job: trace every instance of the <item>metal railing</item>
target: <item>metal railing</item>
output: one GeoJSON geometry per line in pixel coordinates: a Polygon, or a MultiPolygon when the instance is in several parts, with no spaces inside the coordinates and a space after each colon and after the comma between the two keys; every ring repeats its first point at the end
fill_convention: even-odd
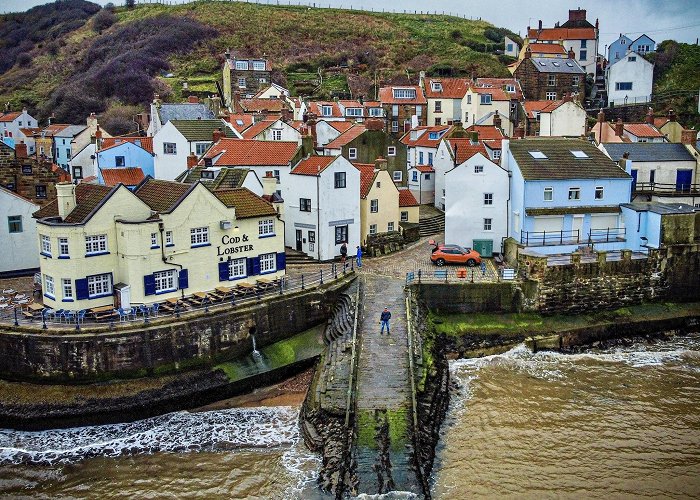
{"type": "Polygon", "coordinates": [[[700,195],[700,184],[682,183],[667,183],[645,182],[637,182],[633,184],[633,192],[636,194],[654,194],[677,195],[700,195]]]}
{"type": "Polygon", "coordinates": [[[588,236],[588,243],[610,242],[613,241],[624,241],[626,237],[626,232],[625,228],[605,228],[601,229],[591,229],[588,236]]]}
{"type": "Polygon", "coordinates": [[[119,325],[149,324],[153,320],[165,318],[178,318],[194,315],[198,313],[219,312],[223,310],[257,303],[270,298],[296,292],[317,288],[323,285],[337,281],[354,272],[354,263],[349,261],[344,264],[332,263],[318,269],[295,276],[283,276],[274,281],[274,285],[263,288],[257,286],[246,290],[245,295],[233,293],[224,299],[217,298],[213,290],[204,292],[208,298],[202,299],[199,305],[188,304],[183,307],[179,302],[172,306],[172,310],[164,310],[162,306],[166,301],[158,303],[161,307],[154,309],[153,304],[132,304],[129,314],[120,315],[117,308],[103,320],[98,320],[91,316],[90,310],[74,311],[68,315],[56,317],[56,311],[46,308],[32,317],[25,315],[27,308],[18,306],[4,309],[0,314],[0,323],[18,326],[30,326],[39,327],[44,330],[51,329],[72,329],[79,331],[83,328],[112,329],[119,325]]]}
{"type": "Polygon", "coordinates": [[[560,231],[521,231],[521,243],[525,246],[546,246],[570,244],[587,244],[620,241],[624,241],[626,237],[626,232],[625,228],[614,227],[616,228],[599,228],[591,229],[586,236],[582,235],[580,230],[560,231]]]}

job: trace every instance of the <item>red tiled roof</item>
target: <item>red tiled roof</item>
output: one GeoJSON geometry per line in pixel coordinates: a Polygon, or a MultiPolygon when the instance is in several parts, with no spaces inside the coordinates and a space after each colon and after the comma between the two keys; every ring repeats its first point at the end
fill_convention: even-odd
{"type": "Polygon", "coordinates": [[[531,53],[538,54],[536,53],[553,54],[567,54],[567,52],[563,45],[556,43],[534,43],[527,45],[530,49],[531,53]]]}
{"type": "Polygon", "coordinates": [[[424,91],[426,98],[438,98],[459,99],[463,98],[467,90],[471,84],[470,80],[466,78],[426,78],[424,91]],[[435,91],[432,86],[433,82],[439,82],[442,87],[442,91],[435,91]]]}
{"type": "Polygon", "coordinates": [[[504,138],[504,135],[501,130],[496,127],[492,125],[473,125],[464,130],[468,132],[472,132],[476,131],[479,135],[479,140],[499,140],[504,138]]]}
{"type": "Polygon", "coordinates": [[[286,141],[268,141],[225,138],[216,143],[207,152],[204,158],[215,158],[214,164],[218,166],[245,166],[288,165],[297,153],[299,146],[296,142],[286,141]]]}
{"type": "Polygon", "coordinates": [[[55,135],[65,128],[71,125],[67,124],[53,124],[44,128],[41,132],[46,136],[51,136],[55,135]]]}
{"type": "Polygon", "coordinates": [[[254,123],[254,118],[252,115],[244,114],[233,114],[229,116],[229,121],[233,128],[240,132],[250,126],[254,123]],[[242,122],[239,125],[238,121],[242,122]]]}
{"type": "Polygon", "coordinates": [[[667,117],[655,117],[654,120],[654,126],[658,129],[659,129],[669,122],[672,121],[667,117]]]}
{"type": "Polygon", "coordinates": [[[435,171],[433,167],[429,165],[418,165],[414,167],[419,171],[423,173],[431,173],[435,171]]]}
{"type": "Polygon", "coordinates": [[[437,126],[422,126],[414,128],[413,130],[424,131],[417,139],[411,141],[411,131],[407,132],[400,140],[404,144],[409,147],[420,147],[437,148],[441,139],[447,134],[448,134],[452,126],[446,125],[439,125],[437,126]],[[436,132],[440,133],[438,138],[432,140],[430,137],[430,132],[434,133],[436,132]]]}
{"type": "Polygon", "coordinates": [[[528,38],[547,41],[570,40],[577,40],[584,39],[591,40],[596,38],[594,28],[545,28],[538,32],[537,28],[528,30],[528,38]]]}
{"type": "Polygon", "coordinates": [[[399,188],[399,206],[402,207],[419,206],[418,202],[414,196],[408,188],[399,188]]]}
{"type": "Polygon", "coordinates": [[[20,128],[19,131],[27,137],[33,137],[33,136],[38,134],[41,132],[41,128],[20,128]]]}
{"type": "MultiPolygon", "coordinates": [[[[522,100],[523,97],[522,92],[522,88],[519,81],[515,78],[477,78],[476,82],[478,86],[486,87],[485,86],[499,87],[504,89],[506,85],[510,84],[516,88],[514,93],[517,100],[522,100]]],[[[511,93],[505,92],[511,95],[511,93]]]]}
{"type": "Polygon", "coordinates": [[[363,104],[356,100],[340,100],[337,102],[347,108],[364,108],[363,104]]]}
{"type": "Polygon", "coordinates": [[[457,149],[456,161],[459,165],[476,154],[481,152],[484,156],[488,157],[487,153],[483,144],[482,143],[472,144],[471,140],[466,138],[452,138],[447,140],[454,154],[455,148],[457,149]]]}
{"type": "Polygon", "coordinates": [[[97,152],[106,150],[124,143],[129,142],[138,146],[152,154],[153,152],[153,137],[113,137],[111,138],[103,138],[101,145],[101,149],[97,152]]]}
{"type": "Polygon", "coordinates": [[[355,124],[332,141],[323,147],[326,149],[339,149],[358,137],[366,131],[365,126],[360,124],[355,124]]]}
{"type": "Polygon", "coordinates": [[[624,130],[633,135],[637,137],[651,138],[660,137],[664,137],[664,135],[660,132],[653,126],[647,123],[631,123],[624,125],[624,130]]]}
{"type": "Polygon", "coordinates": [[[71,182],[71,177],[69,173],[58,165],[53,163],[51,166],[51,171],[57,175],[57,182],[71,182]]]}
{"type": "Polygon", "coordinates": [[[309,103],[309,111],[315,114],[318,118],[331,117],[344,117],[337,102],[331,101],[313,101],[309,103]],[[322,115],[322,106],[331,106],[331,115],[322,115]]]}
{"type": "Polygon", "coordinates": [[[375,170],[375,164],[357,163],[352,163],[360,172],[360,194],[362,199],[366,199],[372,186],[378,171],[375,170]]]}
{"type": "Polygon", "coordinates": [[[381,87],[379,91],[379,99],[382,104],[403,104],[407,105],[422,104],[426,104],[427,102],[422,89],[418,86],[391,86],[387,87],[381,87]],[[394,98],[393,93],[393,89],[414,89],[416,92],[416,97],[412,99],[400,98],[394,98]]]}
{"type": "Polygon", "coordinates": [[[347,121],[328,121],[330,122],[325,122],[327,123],[332,127],[338,131],[342,133],[346,131],[351,128],[354,124],[353,122],[347,121]]]}
{"type": "Polygon", "coordinates": [[[259,134],[274,124],[278,120],[264,120],[256,123],[245,129],[242,133],[244,139],[253,139],[259,134]]]}
{"type": "Polygon", "coordinates": [[[0,122],[11,122],[13,121],[20,116],[21,116],[22,112],[9,112],[11,113],[0,114],[0,122]]]}
{"type": "Polygon", "coordinates": [[[471,89],[474,93],[480,94],[491,94],[491,99],[494,101],[509,101],[511,98],[503,89],[495,87],[486,87],[472,86],[471,89]]]}
{"type": "Polygon", "coordinates": [[[301,120],[293,120],[291,121],[286,123],[296,130],[301,132],[301,130],[307,125],[301,120]]]}
{"type": "Polygon", "coordinates": [[[105,185],[110,187],[121,183],[128,187],[135,186],[145,178],[145,176],[141,168],[135,167],[124,167],[126,168],[101,169],[102,177],[105,185]]]}
{"type": "Polygon", "coordinates": [[[560,100],[540,100],[538,101],[527,101],[523,103],[528,118],[535,118],[535,112],[550,112],[562,105],[566,101],[560,100]]]}
{"type": "Polygon", "coordinates": [[[311,175],[315,176],[319,174],[335,161],[339,156],[311,156],[301,161],[291,170],[290,174],[305,175],[311,175]]]}
{"type": "Polygon", "coordinates": [[[285,104],[280,98],[250,98],[248,99],[241,99],[239,103],[242,109],[247,112],[265,112],[280,113],[285,104]]]}

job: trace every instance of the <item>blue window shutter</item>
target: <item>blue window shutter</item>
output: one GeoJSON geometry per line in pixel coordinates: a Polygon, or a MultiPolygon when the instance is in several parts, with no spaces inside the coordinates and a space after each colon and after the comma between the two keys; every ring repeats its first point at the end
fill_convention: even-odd
{"type": "Polygon", "coordinates": [[[283,270],[286,268],[286,254],[283,252],[276,254],[276,268],[278,271],[283,270]]]}
{"type": "Polygon", "coordinates": [[[180,289],[184,289],[188,288],[188,270],[186,269],[182,269],[179,271],[178,280],[178,285],[180,289]]]}
{"type": "Polygon", "coordinates": [[[228,281],[229,277],[229,263],[226,261],[218,263],[219,277],[219,281],[228,281]]]}
{"type": "Polygon", "coordinates": [[[78,300],[89,299],[88,283],[88,279],[75,279],[76,299],[78,300]]]}
{"type": "Polygon", "coordinates": [[[259,257],[253,257],[252,260],[253,270],[253,274],[255,275],[259,275],[260,273],[260,261],[259,257]]]}
{"type": "Polygon", "coordinates": [[[145,275],[144,278],[144,292],[146,296],[150,295],[154,295],[156,290],[155,283],[155,278],[153,274],[149,275],[145,275]]]}
{"type": "Polygon", "coordinates": [[[254,271],[253,262],[254,258],[247,258],[246,263],[246,272],[247,276],[251,276],[254,275],[254,271]]]}

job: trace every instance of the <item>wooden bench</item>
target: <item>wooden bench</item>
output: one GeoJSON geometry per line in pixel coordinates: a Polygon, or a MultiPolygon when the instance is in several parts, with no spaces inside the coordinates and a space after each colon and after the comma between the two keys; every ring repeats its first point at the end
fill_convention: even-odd
{"type": "Polygon", "coordinates": [[[447,282],[448,272],[447,270],[436,270],[434,273],[434,277],[437,279],[443,279],[447,282]]]}

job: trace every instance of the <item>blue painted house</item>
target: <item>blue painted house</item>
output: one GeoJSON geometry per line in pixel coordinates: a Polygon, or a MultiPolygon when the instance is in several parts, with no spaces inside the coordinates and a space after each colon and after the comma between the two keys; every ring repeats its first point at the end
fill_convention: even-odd
{"type": "Polygon", "coordinates": [[[526,247],[544,255],[570,253],[582,246],[591,244],[598,250],[617,250],[625,247],[625,232],[620,213],[620,204],[630,202],[631,176],[589,142],[578,139],[550,138],[529,138],[521,140],[503,142],[502,166],[511,172],[509,222],[508,235],[526,247]]]}
{"type": "Polygon", "coordinates": [[[69,166],[73,153],[73,142],[76,137],[84,131],[87,127],[83,125],[67,125],[55,134],[53,138],[54,162],[67,171],[71,171],[69,166]]]}
{"type": "Polygon", "coordinates": [[[627,231],[627,243],[626,248],[635,251],[643,251],[649,248],[659,248],[665,245],[676,244],[693,244],[700,234],[696,234],[700,217],[700,209],[687,204],[677,203],[669,204],[653,201],[651,202],[637,202],[621,205],[622,213],[627,231]]]}
{"type": "Polygon", "coordinates": [[[96,152],[96,174],[100,184],[104,184],[104,179],[101,171],[108,169],[129,168],[140,168],[145,176],[154,177],[154,166],[153,139],[150,137],[116,137],[102,140],[101,148],[96,152]]]}
{"type": "Polygon", "coordinates": [[[629,50],[633,40],[626,36],[620,33],[620,37],[609,45],[607,55],[608,65],[611,65],[618,61],[622,59],[629,50]]]}
{"type": "Polygon", "coordinates": [[[656,46],[656,42],[645,34],[643,34],[638,38],[631,43],[631,50],[640,54],[644,54],[648,53],[655,52],[656,46]]]}

